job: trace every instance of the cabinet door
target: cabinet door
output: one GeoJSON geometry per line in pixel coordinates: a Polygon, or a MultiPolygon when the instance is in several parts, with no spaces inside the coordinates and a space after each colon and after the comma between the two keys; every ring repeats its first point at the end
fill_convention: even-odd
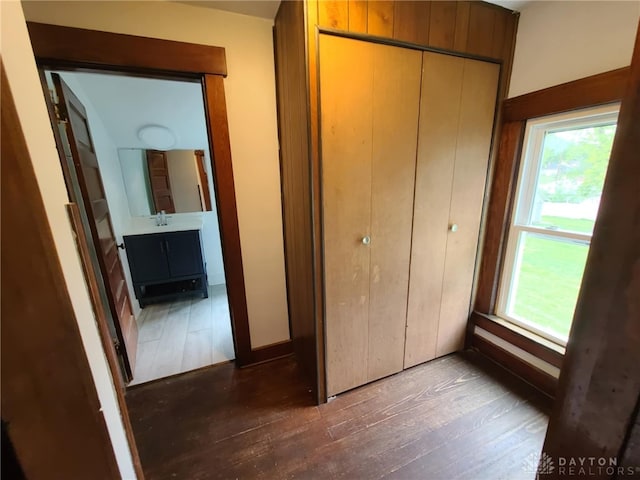
{"type": "Polygon", "coordinates": [[[320,35],[320,66],[325,303],[327,351],[327,391],[332,395],[401,370],[403,366],[413,193],[421,66],[421,52],[331,36],[320,35]]]}
{"type": "Polygon", "coordinates": [[[170,274],[165,251],[165,243],[163,234],[150,234],[144,235],[124,236],[126,251],[131,270],[132,278],[135,283],[142,283],[160,281],[169,279],[170,274]]]}
{"type": "Polygon", "coordinates": [[[200,235],[198,231],[185,231],[168,233],[164,235],[166,241],[165,245],[168,264],[170,273],[172,277],[180,277],[200,274],[204,273],[202,253],[200,241],[200,235]]]}

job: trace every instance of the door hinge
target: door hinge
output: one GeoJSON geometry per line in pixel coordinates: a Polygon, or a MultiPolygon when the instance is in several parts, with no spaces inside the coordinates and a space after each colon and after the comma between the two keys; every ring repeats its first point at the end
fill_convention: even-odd
{"type": "Polygon", "coordinates": [[[114,347],[115,350],[117,354],[122,354],[121,348],[121,344],[119,340],[120,339],[115,338],[113,339],[112,339],[114,347]]]}
{"type": "Polygon", "coordinates": [[[64,124],[68,123],[68,115],[65,107],[61,104],[54,104],[54,109],[56,118],[59,123],[64,123],[64,124]]]}

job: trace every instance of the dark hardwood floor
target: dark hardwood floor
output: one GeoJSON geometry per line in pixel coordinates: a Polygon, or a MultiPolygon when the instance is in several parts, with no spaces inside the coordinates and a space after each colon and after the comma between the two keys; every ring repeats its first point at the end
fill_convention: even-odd
{"type": "Polygon", "coordinates": [[[549,399],[473,351],[441,358],[341,395],[328,404],[317,407],[293,359],[287,358],[245,369],[237,369],[230,363],[132,388],[126,396],[146,479],[324,479],[374,479],[387,478],[410,479],[533,479],[536,475],[524,468],[531,455],[541,451],[548,419],[549,399]]]}

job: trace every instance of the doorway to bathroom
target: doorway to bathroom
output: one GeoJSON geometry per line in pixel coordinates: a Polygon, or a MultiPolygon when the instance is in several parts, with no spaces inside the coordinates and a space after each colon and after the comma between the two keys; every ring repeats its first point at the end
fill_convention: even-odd
{"type": "Polygon", "coordinates": [[[44,75],[59,116],[64,117],[58,127],[66,142],[67,167],[83,201],[83,212],[95,245],[96,270],[103,274],[98,286],[110,307],[111,328],[119,355],[123,376],[131,386],[219,363],[234,360],[235,356],[212,166],[201,85],[192,81],[140,77],[113,73],[54,70],[45,69],[44,75]]]}

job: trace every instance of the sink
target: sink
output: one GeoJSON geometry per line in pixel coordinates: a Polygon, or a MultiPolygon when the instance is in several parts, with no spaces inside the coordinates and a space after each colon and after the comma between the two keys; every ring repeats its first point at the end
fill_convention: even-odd
{"type": "Polygon", "coordinates": [[[172,214],[167,217],[167,225],[156,226],[156,217],[132,217],[129,222],[123,230],[123,235],[138,235],[176,231],[197,230],[202,230],[203,224],[202,216],[198,215],[180,215],[172,214]]]}

